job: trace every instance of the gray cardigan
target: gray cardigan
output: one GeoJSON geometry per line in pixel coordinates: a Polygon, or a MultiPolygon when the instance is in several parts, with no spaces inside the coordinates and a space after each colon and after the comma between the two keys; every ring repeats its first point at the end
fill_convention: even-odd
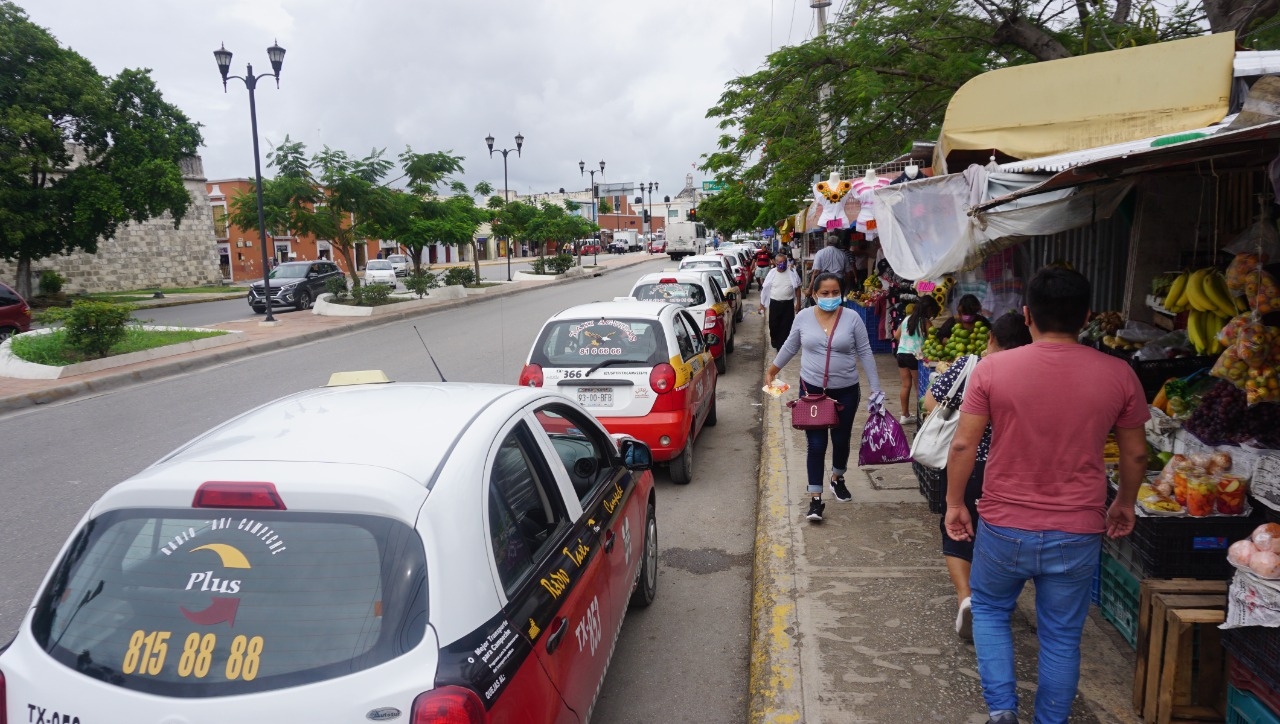
{"type": "MultiPolygon", "coordinates": [[[[873,393],[882,391],[866,328],[858,314],[847,307],[841,312],[839,323],[833,335],[828,387],[841,388],[853,386],[859,382],[858,370],[860,365],[865,373],[873,393]]],[[[802,310],[796,317],[789,335],[772,363],[781,369],[802,349],[800,376],[807,386],[821,387],[827,347],[827,338],[815,315],[815,306],[802,310]]]]}

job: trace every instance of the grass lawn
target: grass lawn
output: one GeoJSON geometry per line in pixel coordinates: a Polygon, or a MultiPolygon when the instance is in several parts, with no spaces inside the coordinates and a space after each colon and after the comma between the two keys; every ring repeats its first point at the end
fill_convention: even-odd
{"type": "MultiPolygon", "coordinates": [[[[86,361],[80,353],[66,345],[64,331],[60,329],[48,334],[17,336],[11,340],[12,354],[25,361],[52,366],[64,366],[86,361]]],[[[122,341],[112,348],[108,356],[114,356],[206,338],[224,335],[225,331],[211,330],[147,330],[131,327],[122,341]]]]}
{"type": "MultiPolygon", "coordinates": [[[[155,289],[140,289],[127,291],[98,293],[85,295],[81,298],[115,302],[131,302],[149,300],[153,298],[155,289]]],[[[178,294],[232,294],[241,291],[238,287],[219,285],[210,285],[212,286],[164,288],[160,289],[165,295],[178,294]]]]}

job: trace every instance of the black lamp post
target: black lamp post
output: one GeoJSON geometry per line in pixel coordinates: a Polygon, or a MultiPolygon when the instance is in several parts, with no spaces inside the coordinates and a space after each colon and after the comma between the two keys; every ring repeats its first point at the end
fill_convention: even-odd
{"type": "Polygon", "coordinates": [[[228,79],[233,78],[242,80],[248,90],[255,172],[256,196],[263,266],[263,298],[266,311],[265,323],[275,323],[272,311],[272,298],[269,278],[270,268],[267,250],[267,234],[265,222],[256,113],[255,90],[259,79],[266,77],[274,78],[279,89],[279,77],[286,50],[275,43],[266,50],[274,72],[254,75],[252,64],[247,64],[246,74],[242,76],[230,76],[229,72],[233,54],[223,46],[213,52],[221,74],[225,93],[228,79]]]}
{"type": "Polygon", "coordinates": [[[647,190],[648,195],[648,210],[650,219],[649,222],[648,232],[651,236],[654,232],[652,212],[652,195],[653,191],[657,190],[659,186],[658,182],[639,183],[639,190],[641,194],[642,204],[642,229],[644,224],[643,219],[645,208],[642,201],[647,190]]]}
{"type": "MultiPolygon", "coordinates": [[[[517,152],[518,157],[521,156],[521,151],[524,138],[519,132],[515,135],[516,149],[494,149],[495,138],[490,134],[485,138],[490,156],[496,151],[502,154],[504,166],[504,206],[508,201],[507,155],[513,150],[517,152]]],[[[508,282],[512,281],[511,263],[512,251],[511,239],[507,239],[507,262],[508,282]]]]}
{"type": "MultiPolygon", "coordinates": [[[[594,183],[594,174],[597,172],[593,169],[589,171],[585,171],[585,162],[580,160],[579,164],[580,174],[589,173],[591,181],[592,208],[593,214],[593,222],[598,223],[596,196],[596,187],[594,183]]],[[[595,246],[594,265],[598,265],[598,250],[600,239],[598,238],[595,246]]],[[[606,163],[603,159],[599,163],[599,171],[602,175],[602,181],[606,163]]]]}

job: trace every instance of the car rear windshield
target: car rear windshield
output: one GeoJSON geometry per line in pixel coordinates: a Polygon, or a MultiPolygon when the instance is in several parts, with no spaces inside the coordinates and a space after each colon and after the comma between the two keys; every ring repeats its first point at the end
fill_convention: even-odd
{"type": "Polygon", "coordinates": [[[369,261],[366,268],[369,270],[389,270],[393,269],[391,261],[383,260],[377,260],[373,261],[369,261]]]}
{"type": "Polygon", "coordinates": [[[390,255],[387,260],[393,263],[406,263],[410,261],[408,257],[403,255],[390,255]]]}
{"type": "Polygon", "coordinates": [[[557,320],[546,325],[534,348],[531,362],[548,367],[595,366],[605,362],[612,366],[652,366],[669,360],[664,331],[657,320],[604,318],[587,320],[557,320]]]}
{"type": "Polygon", "coordinates": [[[304,278],[309,270],[309,265],[304,263],[296,264],[282,264],[270,272],[269,277],[273,279],[279,278],[283,279],[292,278],[304,278]]]}
{"type": "Polygon", "coordinates": [[[689,282],[659,282],[638,284],[632,292],[633,297],[640,300],[661,301],[680,305],[684,307],[696,307],[707,303],[706,291],[700,284],[689,282]]]}
{"type": "Polygon", "coordinates": [[[427,622],[427,578],[423,545],[415,530],[401,522],[376,516],[285,511],[230,511],[168,510],[132,510],[106,513],[87,524],[68,549],[37,604],[32,626],[36,640],[55,660],[87,676],[124,688],[173,697],[215,697],[270,690],[322,681],[376,666],[409,651],[422,640],[427,622]]]}

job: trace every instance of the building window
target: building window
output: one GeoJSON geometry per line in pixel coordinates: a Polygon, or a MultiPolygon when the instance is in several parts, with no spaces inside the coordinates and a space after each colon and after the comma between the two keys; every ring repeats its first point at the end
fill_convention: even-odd
{"type": "Polygon", "coordinates": [[[212,208],[215,237],[219,239],[224,239],[228,238],[228,227],[227,222],[228,216],[227,207],[224,205],[214,205],[212,208]]]}

